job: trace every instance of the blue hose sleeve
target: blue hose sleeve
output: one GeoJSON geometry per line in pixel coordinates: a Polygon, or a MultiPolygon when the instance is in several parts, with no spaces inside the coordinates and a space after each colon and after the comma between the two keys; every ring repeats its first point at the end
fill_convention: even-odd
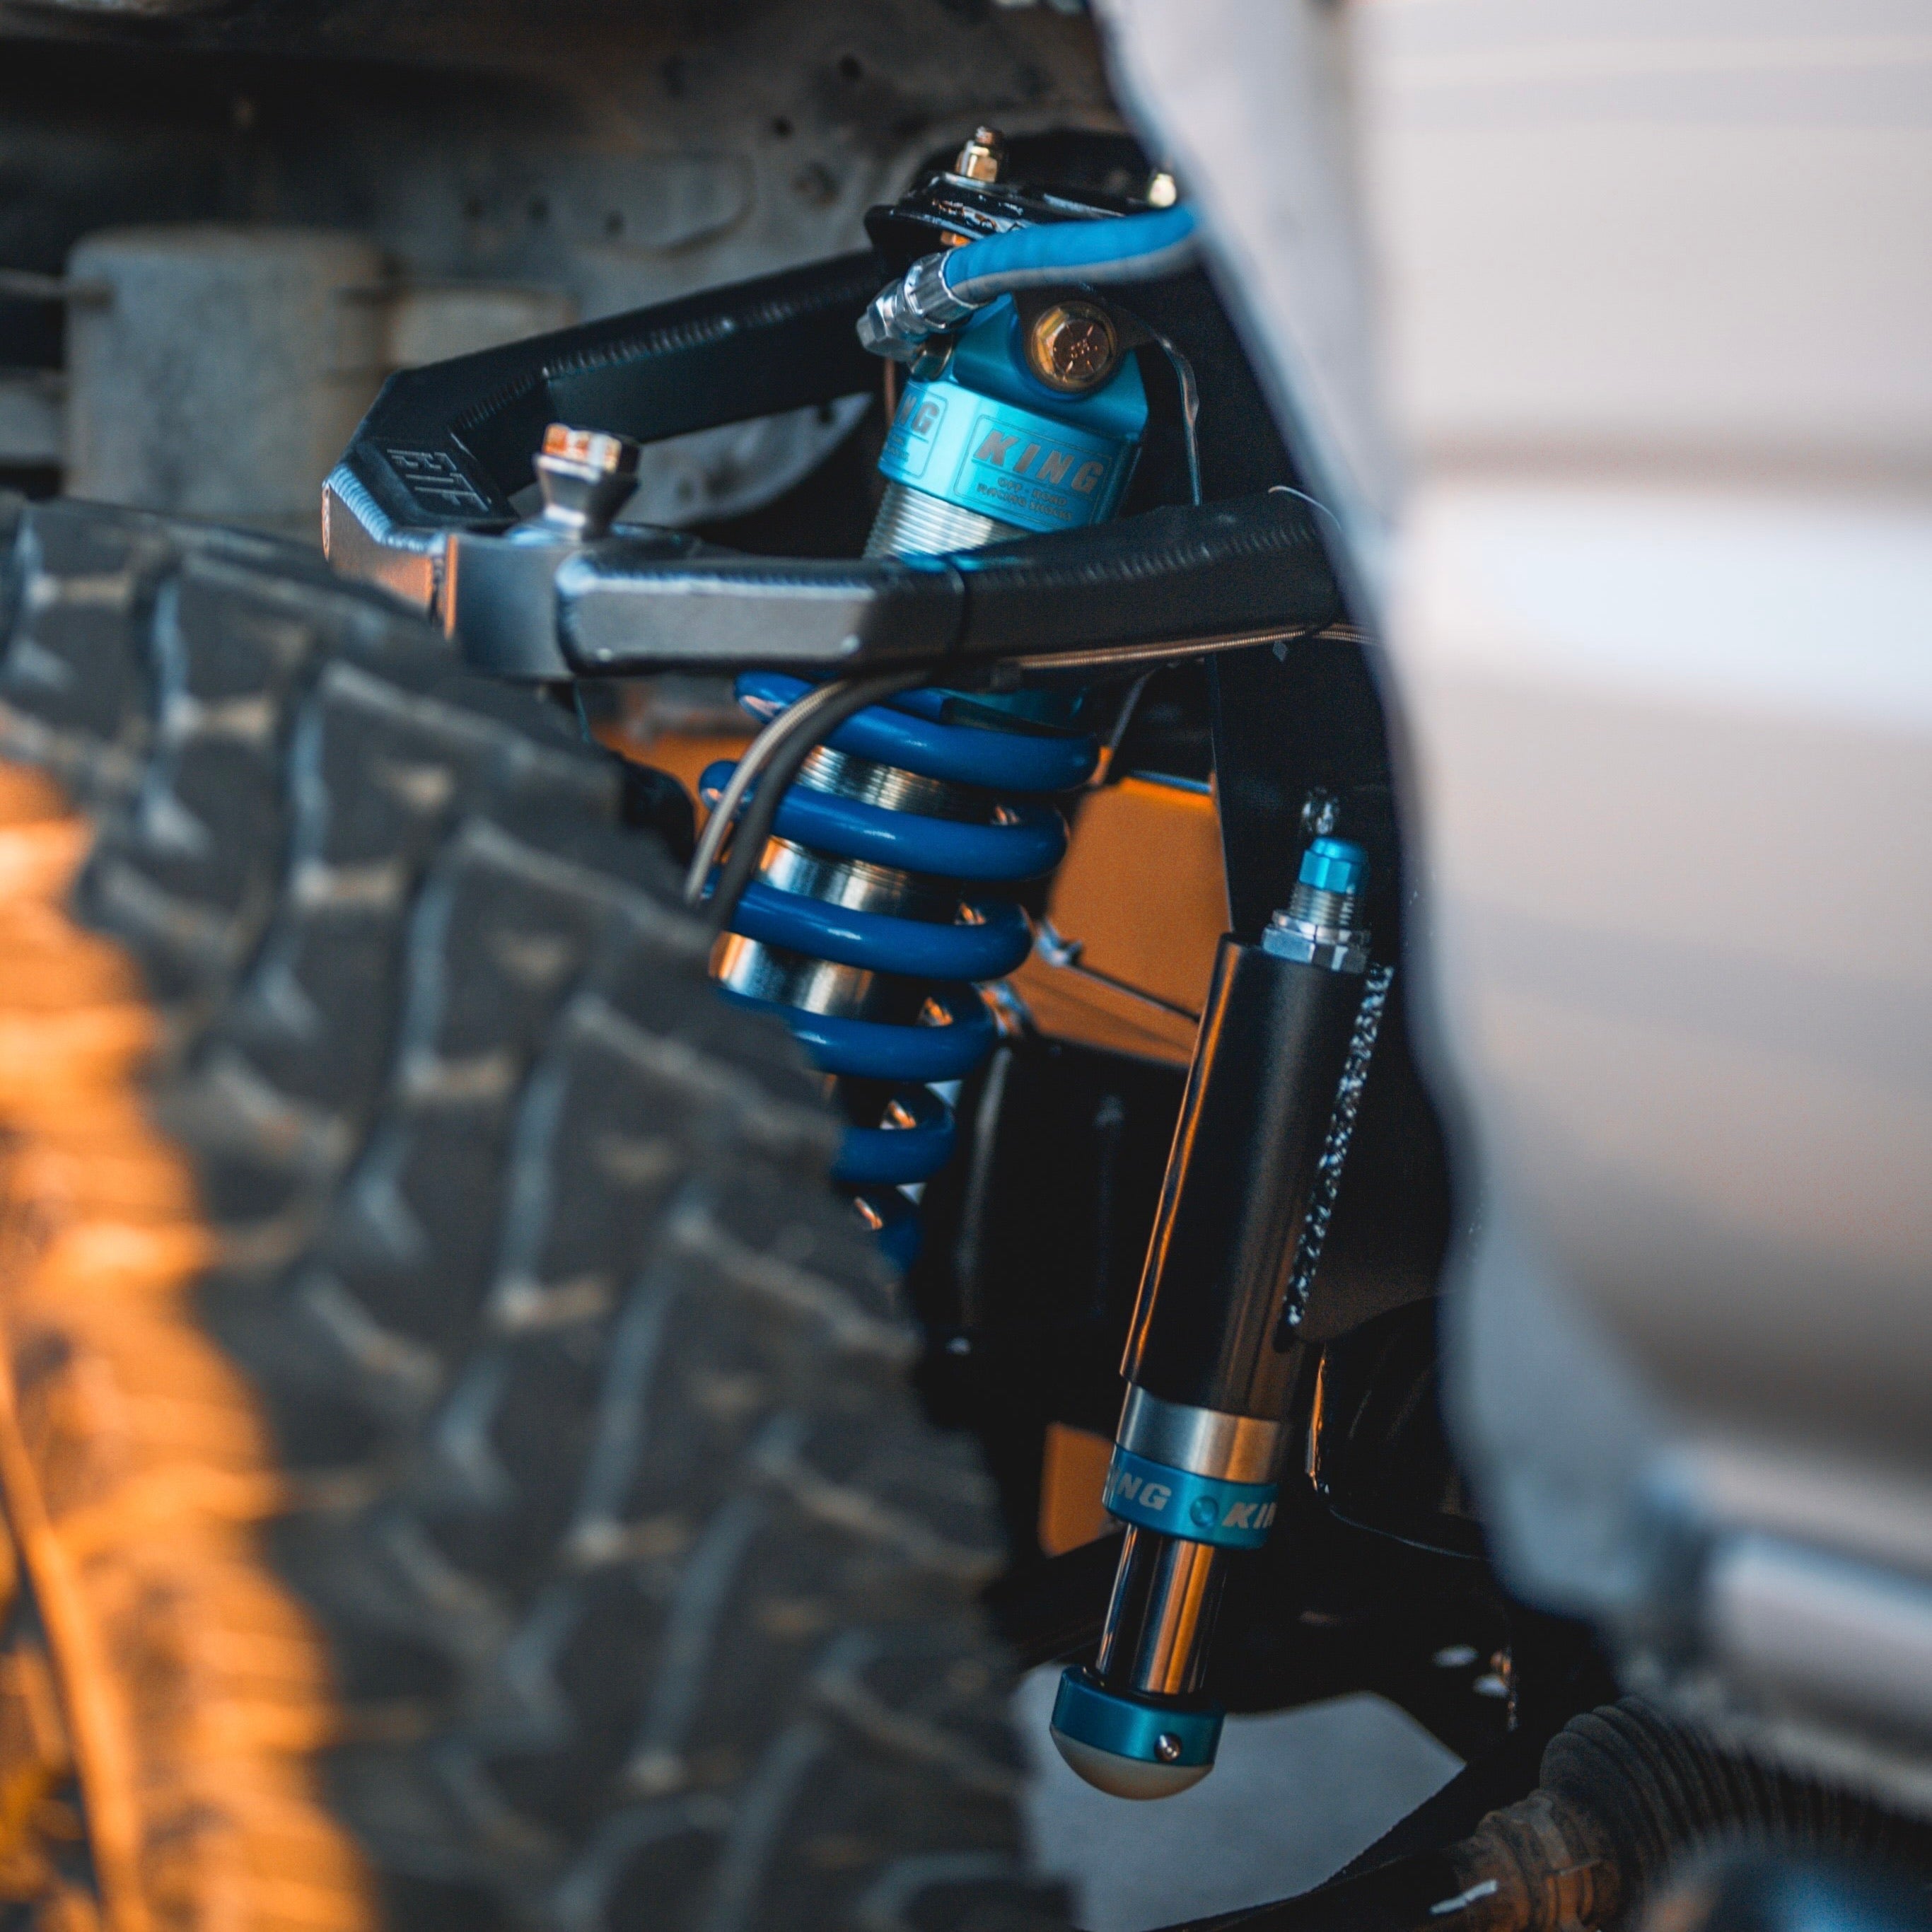
{"type": "Polygon", "coordinates": [[[940,275],[948,292],[961,302],[981,308],[1010,291],[1072,280],[1097,284],[1150,280],[1179,272],[1192,260],[1196,245],[1196,219],[1190,207],[1177,208],[1114,218],[1023,226],[958,248],[944,257],[940,275]]]}

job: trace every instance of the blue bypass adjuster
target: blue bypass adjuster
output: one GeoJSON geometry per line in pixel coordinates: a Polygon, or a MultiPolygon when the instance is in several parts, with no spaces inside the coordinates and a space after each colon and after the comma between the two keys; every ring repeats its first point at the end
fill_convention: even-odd
{"type": "Polygon", "coordinates": [[[1358,893],[1366,876],[1366,856],[1361,846],[1350,842],[1325,836],[1315,838],[1301,858],[1298,875],[1299,882],[1318,889],[1337,893],[1358,893]]]}
{"type": "Polygon", "coordinates": [[[1102,1498],[1107,1513],[1124,1522],[1180,1539],[1250,1550],[1264,1546],[1277,1512],[1277,1484],[1238,1483],[1208,1478],[1150,1461],[1116,1445],[1102,1498]]]}

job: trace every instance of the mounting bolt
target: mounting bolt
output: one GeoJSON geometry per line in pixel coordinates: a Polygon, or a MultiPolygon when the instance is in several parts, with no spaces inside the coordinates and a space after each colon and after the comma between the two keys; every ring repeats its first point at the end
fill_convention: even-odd
{"type": "Polygon", "coordinates": [[[548,428],[535,466],[544,502],[544,520],[586,540],[604,535],[636,486],[640,446],[622,436],[554,423],[548,428]]]}
{"type": "Polygon", "coordinates": [[[990,184],[999,180],[1005,156],[1005,140],[998,130],[981,125],[961,149],[952,172],[968,180],[990,184]]]}
{"type": "Polygon", "coordinates": [[[1172,1732],[1163,1732],[1156,1737],[1154,1747],[1155,1754],[1162,1763],[1172,1764],[1179,1760],[1183,1748],[1181,1739],[1172,1732]]]}
{"type": "Polygon", "coordinates": [[[1334,835],[1340,822],[1340,802],[1334,793],[1317,788],[1309,791],[1304,800],[1300,813],[1300,830],[1304,840],[1334,835]]]}
{"type": "Polygon", "coordinates": [[[1071,302],[1054,304],[1040,314],[1027,336],[1028,361],[1033,373],[1048,386],[1066,393],[1091,391],[1112,375],[1120,359],[1119,339],[1112,320],[1105,310],[1088,302],[1071,302]]]}

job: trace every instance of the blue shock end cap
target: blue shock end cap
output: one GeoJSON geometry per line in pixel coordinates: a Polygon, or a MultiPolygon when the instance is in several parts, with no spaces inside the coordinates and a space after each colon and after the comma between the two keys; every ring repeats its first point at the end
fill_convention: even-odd
{"type": "Polygon", "coordinates": [[[1300,882],[1319,890],[1339,893],[1358,893],[1366,878],[1367,867],[1366,854],[1362,847],[1351,842],[1324,836],[1315,838],[1301,858],[1298,876],[1300,882]]]}
{"type": "Polygon", "coordinates": [[[1206,1702],[1138,1696],[1108,1689],[1088,1670],[1076,1666],[1063,1672],[1051,1724],[1051,1735],[1064,1761],[1084,1781],[1117,1797],[1141,1802],[1169,1796],[1199,1783],[1213,1769],[1225,1718],[1222,1708],[1206,1702]]]}

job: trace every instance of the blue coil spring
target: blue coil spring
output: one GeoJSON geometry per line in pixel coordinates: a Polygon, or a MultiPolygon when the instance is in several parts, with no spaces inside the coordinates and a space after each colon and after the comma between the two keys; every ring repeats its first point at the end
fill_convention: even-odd
{"type": "MultiPolygon", "coordinates": [[[[973,986],[1008,975],[1028,956],[1031,935],[1024,910],[1008,898],[965,891],[950,922],[851,909],[753,878],[730,920],[729,930],[775,948],[919,983],[926,997],[916,1024],[819,1014],[724,990],[737,1002],[780,1012],[822,1072],[898,1084],[887,1125],[847,1128],[834,1178],[857,1189],[891,1189],[928,1178],[950,1159],[956,1138],[951,1110],[928,1084],[961,1079],[979,1066],[994,1043],[994,1022],[973,986]]],[[[988,794],[998,803],[980,823],[894,808],[794,784],[778,807],[774,834],[816,854],[871,863],[965,887],[1018,884],[1051,872],[1066,850],[1066,822],[1044,796],[1083,784],[1097,762],[1095,740],[946,722],[946,694],[922,689],[857,713],[826,741],[835,752],[988,794]]],[[[736,680],[739,704],[762,723],[777,716],[813,688],[796,677],[760,670],[736,680]]],[[[722,760],[701,774],[700,794],[714,805],[734,766],[722,760]]]]}

